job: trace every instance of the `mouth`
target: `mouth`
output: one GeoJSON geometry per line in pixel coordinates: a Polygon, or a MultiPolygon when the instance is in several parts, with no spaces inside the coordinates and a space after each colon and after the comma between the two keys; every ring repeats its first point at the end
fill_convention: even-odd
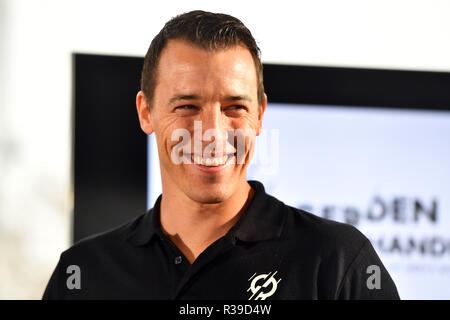
{"type": "Polygon", "coordinates": [[[203,157],[192,154],[188,156],[190,159],[192,164],[197,168],[205,172],[217,172],[222,170],[232,164],[235,157],[235,153],[231,153],[218,157],[203,157]]]}

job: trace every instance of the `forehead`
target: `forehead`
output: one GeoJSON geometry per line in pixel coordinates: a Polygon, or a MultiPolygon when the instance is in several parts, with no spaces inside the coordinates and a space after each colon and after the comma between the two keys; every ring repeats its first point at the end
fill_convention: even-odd
{"type": "Polygon", "coordinates": [[[170,40],[162,51],[158,66],[158,72],[157,87],[169,88],[181,90],[186,89],[195,90],[220,89],[255,91],[256,94],[256,70],[253,58],[248,49],[242,46],[238,45],[229,48],[212,50],[206,50],[183,40],[170,40]]]}

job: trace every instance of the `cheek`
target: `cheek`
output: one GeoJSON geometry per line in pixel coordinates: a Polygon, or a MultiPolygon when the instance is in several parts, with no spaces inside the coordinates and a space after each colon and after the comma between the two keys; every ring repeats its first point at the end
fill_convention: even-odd
{"type": "Polygon", "coordinates": [[[160,160],[163,163],[167,165],[178,165],[182,160],[183,150],[189,149],[190,141],[190,132],[186,128],[186,124],[183,123],[176,119],[163,119],[155,130],[155,133],[160,160]]]}
{"type": "Polygon", "coordinates": [[[179,141],[179,137],[183,136],[184,132],[189,132],[189,126],[187,121],[174,116],[167,117],[157,120],[157,124],[155,127],[155,132],[157,140],[159,144],[168,146],[172,146],[176,145],[179,141]]]}
{"type": "Polygon", "coordinates": [[[236,158],[237,164],[244,164],[248,162],[253,154],[255,144],[256,134],[254,129],[250,127],[241,127],[241,128],[234,130],[231,139],[229,138],[228,142],[233,145],[236,150],[236,158]]]}

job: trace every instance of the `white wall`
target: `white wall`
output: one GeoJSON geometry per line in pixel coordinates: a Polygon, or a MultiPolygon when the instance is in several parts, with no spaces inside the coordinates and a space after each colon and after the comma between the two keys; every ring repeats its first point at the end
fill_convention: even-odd
{"type": "Polygon", "coordinates": [[[144,56],[150,42],[166,21],[176,14],[193,9],[200,9],[237,15],[250,29],[261,46],[263,62],[450,71],[450,1],[352,1],[348,0],[294,1],[205,1],[81,0],[76,1],[48,0],[0,0],[0,235],[0,299],[26,298],[39,299],[62,250],[69,246],[72,203],[72,192],[70,167],[71,149],[71,53],[76,52],[144,56]]]}

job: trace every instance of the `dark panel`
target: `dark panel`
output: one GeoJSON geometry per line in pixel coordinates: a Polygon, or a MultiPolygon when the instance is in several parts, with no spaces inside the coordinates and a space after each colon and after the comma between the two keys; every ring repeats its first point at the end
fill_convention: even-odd
{"type": "Polygon", "coordinates": [[[74,211],[73,240],[77,241],[85,237],[114,227],[144,212],[146,208],[146,136],[140,129],[135,103],[135,98],[139,88],[140,71],[143,59],[107,56],[75,54],[74,59],[75,84],[74,89],[74,131],[74,194],[75,198],[74,211]]]}
{"type": "Polygon", "coordinates": [[[405,108],[409,109],[450,110],[450,73],[438,72],[405,71],[393,70],[321,67],[264,64],[264,82],[269,102],[320,104],[354,106],[405,108]]]}

